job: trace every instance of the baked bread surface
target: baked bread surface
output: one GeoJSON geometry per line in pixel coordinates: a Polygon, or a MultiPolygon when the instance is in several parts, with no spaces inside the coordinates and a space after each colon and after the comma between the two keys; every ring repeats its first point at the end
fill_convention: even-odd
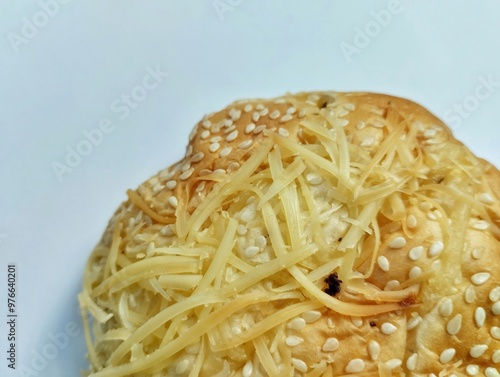
{"type": "Polygon", "coordinates": [[[314,92],[269,99],[242,100],[203,118],[192,131],[184,158],[128,193],[129,199],[120,206],[88,262],[80,301],[84,316],[92,377],[137,376],[435,376],[500,375],[500,203],[500,174],[494,166],[472,154],[442,122],[418,104],[392,96],[369,93],[314,92]]]}

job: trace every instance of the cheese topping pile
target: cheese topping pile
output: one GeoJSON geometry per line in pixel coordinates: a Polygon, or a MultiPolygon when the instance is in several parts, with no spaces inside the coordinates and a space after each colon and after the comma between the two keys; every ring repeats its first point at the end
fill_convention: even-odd
{"type": "Polygon", "coordinates": [[[431,115],[412,115],[387,100],[384,107],[361,96],[326,94],[307,94],[270,100],[241,101],[226,109],[203,119],[193,131],[185,158],[141,185],[116,212],[100,244],[95,248],[85,272],[83,291],[80,298],[93,377],[161,376],[326,376],[354,374],[391,376],[418,370],[437,373],[462,372],[472,364],[459,360],[463,353],[488,354],[492,368],[475,367],[494,377],[494,364],[500,362],[500,282],[488,271],[463,271],[464,252],[481,257],[485,250],[466,241],[470,232],[500,235],[488,208],[498,200],[483,180],[483,164],[462,146],[449,142],[450,132],[437,121],[424,123],[431,115]],[[443,334],[458,336],[466,316],[453,311],[454,294],[469,300],[483,284],[489,284],[490,308],[484,305],[471,318],[491,331],[490,344],[479,343],[466,350],[453,347],[430,351],[429,362],[424,362],[425,341],[411,334],[425,318],[444,309],[443,334]]]}

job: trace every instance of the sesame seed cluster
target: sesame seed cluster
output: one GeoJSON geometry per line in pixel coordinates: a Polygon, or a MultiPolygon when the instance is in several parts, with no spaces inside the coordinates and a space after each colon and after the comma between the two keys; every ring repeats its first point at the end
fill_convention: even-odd
{"type": "Polygon", "coordinates": [[[114,377],[123,375],[119,360],[128,363],[168,346],[167,338],[175,343],[204,319],[202,307],[173,320],[171,326],[153,330],[130,351],[116,357],[120,342],[129,337],[151,317],[197,293],[205,275],[215,274],[206,295],[221,291],[235,301],[255,293],[255,303],[242,310],[228,313],[217,332],[187,344],[159,368],[136,369],[144,376],[187,376],[198,367],[199,376],[257,376],[278,375],[307,376],[500,376],[500,174],[495,167],[478,158],[454,138],[445,125],[421,106],[401,98],[369,93],[314,92],[283,96],[275,99],[242,100],[204,118],[194,127],[183,159],[142,184],[116,212],[89,263],[89,297],[109,315],[96,336],[108,339],[97,345],[92,377],[114,377]],[[137,290],[125,299],[119,295],[120,281],[130,275],[118,274],[138,261],[143,264],[156,257],[167,263],[179,263],[191,276],[170,278],[167,267],[149,265],[150,274],[128,283],[137,290]],[[233,288],[251,278],[254,269],[270,265],[279,258],[281,269],[230,296],[233,288]],[[231,187],[264,147],[269,158],[259,162],[250,176],[231,187]],[[334,271],[340,289],[329,297],[325,283],[334,271]],[[209,266],[225,254],[224,270],[218,275],[209,266]],[[262,291],[273,293],[267,301],[256,294],[262,291]],[[278,318],[274,327],[265,327],[272,315],[278,318]],[[297,213],[296,228],[287,215],[297,213]],[[226,198],[217,203],[216,192],[223,192],[226,198]],[[123,314],[124,300],[133,316],[123,314]],[[284,262],[297,255],[299,262],[284,262]],[[168,259],[171,254],[187,259],[168,259]],[[258,335],[245,341],[251,331],[258,335]],[[304,285],[301,275],[312,281],[304,285]],[[299,235],[293,235],[290,229],[299,229],[299,235]],[[117,310],[110,302],[121,302],[117,310]],[[284,199],[296,198],[296,204],[284,199]]]}

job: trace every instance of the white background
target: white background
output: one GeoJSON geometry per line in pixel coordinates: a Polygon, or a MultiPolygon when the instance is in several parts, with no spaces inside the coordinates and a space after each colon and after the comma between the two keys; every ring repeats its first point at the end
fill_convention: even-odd
{"type": "Polygon", "coordinates": [[[126,188],[133,188],[159,170],[181,158],[190,128],[206,113],[221,109],[234,100],[246,97],[267,97],[304,90],[377,91],[412,98],[451,123],[455,135],[481,156],[500,166],[500,110],[500,2],[494,0],[477,2],[450,0],[432,1],[412,0],[352,1],[245,0],[169,1],[69,1],[54,7],[55,0],[28,1],[0,0],[0,369],[1,376],[77,376],[85,364],[85,350],[75,296],[79,293],[83,266],[116,207],[126,198],[126,188]],[[18,278],[17,368],[24,366],[24,372],[7,369],[6,270],[9,262],[17,264],[18,278]],[[77,166],[57,177],[53,163],[66,164],[68,148],[76,148],[85,138],[83,131],[94,129],[105,119],[111,120],[113,129],[77,166]],[[165,73],[156,89],[146,92],[146,98],[128,113],[114,111],[111,104],[138,88],[150,68],[165,73]],[[69,325],[79,326],[67,344],[53,341],[69,325]],[[465,104],[467,112],[457,116],[454,106],[465,104]],[[34,30],[26,23],[38,23],[34,30]],[[481,81],[491,81],[486,88],[481,81]]]}

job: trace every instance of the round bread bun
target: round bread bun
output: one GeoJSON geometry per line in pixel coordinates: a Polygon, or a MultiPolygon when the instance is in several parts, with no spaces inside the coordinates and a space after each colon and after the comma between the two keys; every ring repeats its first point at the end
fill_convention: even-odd
{"type": "Polygon", "coordinates": [[[474,156],[439,119],[417,104],[401,98],[371,93],[313,92],[268,99],[242,100],[203,118],[191,133],[185,157],[128,193],[128,199],[118,209],[86,266],[83,291],[80,295],[92,377],[147,376],[369,376],[500,376],[500,173],[494,166],[474,156]]]}

